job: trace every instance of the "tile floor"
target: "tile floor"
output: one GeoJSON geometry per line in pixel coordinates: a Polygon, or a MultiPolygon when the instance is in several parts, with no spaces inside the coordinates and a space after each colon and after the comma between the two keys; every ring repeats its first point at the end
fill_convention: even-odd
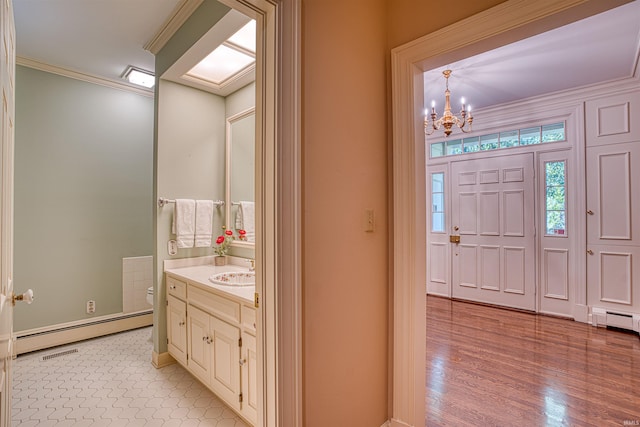
{"type": "Polygon", "coordinates": [[[14,362],[12,417],[14,426],[166,426],[248,427],[214,395],[177,363],[157,370],[151,363],[152,344],[150,340],[151,331],[149,327],[19,356],[14,362]]]}

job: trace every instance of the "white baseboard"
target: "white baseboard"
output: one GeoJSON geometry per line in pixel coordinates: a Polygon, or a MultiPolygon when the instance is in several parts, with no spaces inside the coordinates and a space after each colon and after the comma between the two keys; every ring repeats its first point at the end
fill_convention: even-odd
{"type": "Polygon", "coordinates": [[[56,325],[17,332],[16,335],[15,355],[22,354],[106,335],[152,325],[153,321],[153,314],[151,310],[128,314],[127,315],[119,314],[56,325]]]}
{"type": "Polygon", "coordinates": [[[152,353],[152,363],[155,368],[161,368],[177,362],[168,352],[160,353],[156,353],[154,350],[152,353]]]}
{"type": "Polygon", "coordinates": [[[412,426],[406,423],[399,420],[393,419],[391,419],[389,423],[389,427],[412,427],[412,426]]]}

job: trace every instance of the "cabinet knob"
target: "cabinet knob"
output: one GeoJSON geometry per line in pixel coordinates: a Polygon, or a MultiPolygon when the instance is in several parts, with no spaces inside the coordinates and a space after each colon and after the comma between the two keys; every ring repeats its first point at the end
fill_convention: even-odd
{"type": "Polygon", "coordinates": [[[245,362],[246,364],[246,359],[240,359],[239,361],[239,365],[242,366],[244,366],[245,362]]]}
{"type": "Polygon", "coordinates": [[[174,285],[170,285],[170,289],[175,290],[176,288],[176,286],[174,285]]]}
{"type": "Polygon", "coordinates": [[[593,255],[595,253],[593,251],[589,249],[588,251],[587,249],[587,252],[589,255],[593,255]]]}
{"type": "Polygon", "coordinates": [[[185,323],[186,322],[182,321],[177,325],[182,326],[186,325],[185,324],[185,323]]]}
{"type": "Polygon", "coordinates": [[[593,215],[595,213],[591,210],[587,210],[587,214],[589,215],[593,215]]]}

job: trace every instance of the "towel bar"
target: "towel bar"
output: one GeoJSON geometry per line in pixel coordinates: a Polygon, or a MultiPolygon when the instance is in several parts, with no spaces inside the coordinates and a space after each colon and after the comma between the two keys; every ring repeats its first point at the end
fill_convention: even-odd
{"type": "MultiPolygon", "coordinates": [[[[167,199],[162,197],[160,197],[157,202],[158,206],[161,207],[165,206],[166,204],[175,203],[175,200],[171,199],[167,199]]],[[[217,200],[213,202],[216,207],[224,206],[225,202],[221,200],[217,200]]]]}

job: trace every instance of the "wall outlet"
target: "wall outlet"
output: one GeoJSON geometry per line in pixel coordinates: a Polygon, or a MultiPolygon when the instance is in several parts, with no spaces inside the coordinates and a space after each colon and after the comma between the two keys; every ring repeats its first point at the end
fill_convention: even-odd
{"type": "Polygon", "coordinates": [[[86,302],[86,312],[87,314],[91,314],[95,313],[95,309],[96,304],[94,300],[90,300],[86,302]]]}

